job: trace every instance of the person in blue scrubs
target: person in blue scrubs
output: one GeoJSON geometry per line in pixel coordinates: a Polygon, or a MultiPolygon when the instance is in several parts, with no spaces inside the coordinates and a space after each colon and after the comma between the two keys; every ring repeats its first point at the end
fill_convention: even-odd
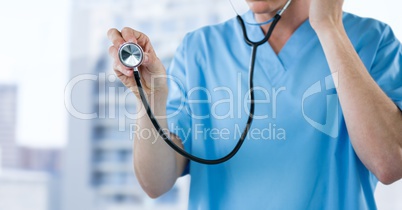
{"type": "MultiPolygon", "coordinates": [[[[254,80],[256,99],[256,111],[251,129],[243,146],[235,157],[224,163],[216,165],[205,165],[189,161],[177,154],[158,136],[143,136],[138,132],[134,144],[134,165],[136,175],[145,192],[154,199],[168,191],[179,177],[186,174],[191,175],[189,209],[376,209],[374,191],[377,183],[391,184],[402,177],[402,47],[389,26],[374,19],[362,18],[342,11],[343,0],[301,0],[293,2],[283,16],[268,43],[258,47],[254,80]]],[[[139,98],[131,70],[122,66],[117,57],[118,47],[128,41],[140,44],[146,53],[145,61],[140,70],[149,101],[162,126],[169,130],[175,143],[192,154],[207,159],[215,159],[226,155],[234,148],[246,123],[250,102],[248,96],[248,70],[251,48],[245,43],[240,25],[235,18],[217,25],[204,27],[186,35],[167,71],[157,57],[146,35],[129,28],[108,30],[108,35],[113,44],[109,51],[115,61],[114,70],[121,80],[139,98]]],[[[247,0],[251,10],[243,15],[243,19],[261,22],[268,20],[285,4],[287,0],[247,0]]],[[[136,123],[141,129],[150,131],[154,129],[142,106],[138,102],[138,118],[136,123]]],[[[260,40],[268,30],[268,26],[245,25],[251,40],[260,40]]]]}

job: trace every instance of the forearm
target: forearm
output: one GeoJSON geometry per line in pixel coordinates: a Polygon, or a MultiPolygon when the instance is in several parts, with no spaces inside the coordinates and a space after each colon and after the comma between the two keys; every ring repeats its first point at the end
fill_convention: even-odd
{"type": "MultiPolygon", "coordinates": [[[[137,107],[140,112],[137,112],[136,128],[140,128],[134,134],[134,146],[133,153],[135,173],[140,184],[150,197],[157,197],[168,191],[173,185],[178,177],[182,172],[186,164],[186,159],[178,155],[166,145],[156,131],[147,115],[141,102],[136,82],[133,76],[134,71],[121,63],[118,50],[124,43],[129,42],[137,43],[142,47],[144,54],[143,63],[137,68],[141,75],[141,81],[144,92],[147,96],[152,94],[150,105],[156,116],[166,116],[166,98],[168,90],[165,69],[159,58],[157,57],[148,37],[144,34],[130,28],[126,27],[119,31],[113,28],[109,30],[107,34],[113,45],[109,49],[109,54],[114,60],[113,68],[116,74],[125,86],[135,94],[138,99],[137,107]]],[[[166,119],[160,119],[159,124],[167,131],[167,124],[166,119]]],[[[179,139],[172,135],[172,139],[179,147],[183,147],[179,139]]]]}
{"type": "MultiPolygon", "coordinates": [[[[159,196],[168,191],[173,185],[182,172],[184,168],[186,160],[173,151],[158,134],[145,111],[145,109],[140,101],[139,101],[137,105],[139,111],[136,125],[140,132],[135,133],[134,148],[134,166],[136,175],[143,189],[147,192],[149,196],[154,198],[159,196]]],[[[166,100],[161,97],[154,97],[160,100],[154,102],[150,101],[150,104],[156,116],[166,116],[166,100]]],[[[157,119],[161,127],[167,131],[167,123],[166,119],[157,119]]],[[[176,144],[183,148],[183,147],[179,139],[173,135],[171,135],[176,144]]]]}
{"type": "Polygon", "coordinates": [[[368,169],[374,173],[383,183],[390,183],[402,177],[402,113],[374,81],[366,69],[350,41],[342,25],[328,29],[316,31],[323,48],[332,73],[335,79],[337,76],[337,90],[339,98],[352,144],[358,156],[368,169]]]}

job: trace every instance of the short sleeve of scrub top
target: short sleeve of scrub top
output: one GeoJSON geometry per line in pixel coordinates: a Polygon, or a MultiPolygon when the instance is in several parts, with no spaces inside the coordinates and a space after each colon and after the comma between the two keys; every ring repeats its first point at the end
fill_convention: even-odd
{"type": "MultiPolygon", "coordinates": [[[[186,59],[185,52],[185,45],[181,44],[178,48],[174,58],[171,63],[169,68],[167,70],[167,79],[169,91],[167,104],[166,109],[168,128],[171,133],[179,137],[182,142],[184,146],[185,151],[190,152],[191,148],[191,129],[192,125],[191,112],[187,103],[186,84],[185,86],[186,68],[187,70],[185,59],[186,59]]],[[[184,175],[188,174],[189,170],[189,163],[182,174],[184,175]]]]}
{"type": "Polygon", "coordinates": [[[388,25],[384,26],[381,40],[370,70],[370,73],[375,81],[388,96],[389,98],[393,100],[400,110],[402,110],[402,69],[401,71],[402,63],[402,48],[401,44],[395,36],[393,32],[388,25]]]}

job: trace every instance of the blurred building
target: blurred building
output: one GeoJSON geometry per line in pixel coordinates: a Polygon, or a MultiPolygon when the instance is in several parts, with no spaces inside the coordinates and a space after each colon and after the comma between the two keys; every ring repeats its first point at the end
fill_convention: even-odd
{"type": "Polygon", "coordinates": [[[0,146],[1,150],[0,157],[1,166],[5,168],[17,168],[19,165],[18,146],[16,140],[16,121],[17,99],[17,85],[0,85],[0,146]]]}
{"type": "Polygon", "coordinates": [[[183,178],[174,186],[172,190],[160,198],[153,200],[149,199],[140,187],[133,172],[132,155],[132,133],[135,114],[135,97],[123,87],[112,71],[112,64],[107,53],[110,44],[106,37],[107,30],[112,27],[121,29],[125,25],[146,33],[150,38],[159,57],[167,66],[172,58],[177,47],[186,33],[204,25],[220,22],[234,14],[227,0],[196,0],[192,1],[178,0],[166,0],[148,1],[132,0],[102,1],[98,2],[74,0],[72,11],[70,81],[74,81],[70,93],[72,106],[67,108],[74,109],[69,120],[69,142],[65,152],[63,174],[64,176],[62,210],[146,209],[186,209],[188,196],[188,178],[183,178]]]}
{"type": "Polygon", "coordinates": [[[60,167],[60,150],[54,149],[42,149],[23,147],[17,143],[16,132],[17,94],[17,85],[0,85],[0,209],[21,210],[35,209],[38,210],[52,210],[57,209],[58,198],[57,193],[59,187],[57,183],[58,178],[57,173],[60,167]]]}
{"type": "Polygon", "coordinates": [[[60,172],[61,166],[61,150],[52,148],[35,148],[23,146],[19,146],[19,157],[20,161],[19,163],[19,167],[24,170],[35,171],[41,171],[56,175],[60,172]]]}

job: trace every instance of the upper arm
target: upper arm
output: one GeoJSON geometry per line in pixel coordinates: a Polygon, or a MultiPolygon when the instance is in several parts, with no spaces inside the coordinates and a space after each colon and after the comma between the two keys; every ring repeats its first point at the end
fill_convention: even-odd
{"type": "Polygon", "coordinates": [[[390,27],[386,26],[383,31],[383,33],[376,52],[370,69],[370,73],[373,78],[380,87],[395,104],[402,110],[402,46],[401,44],[394,34],[390,27]]]}
{"type": "MultiPolygon", "coordinates": [[[[167,121],[169,130],[172,135],[172,140],[181,148],[188,152],[191,152],[192,122],[189,105],[187,102],[186,74],[188,70],[186,58],[186,37],[177,50],[171,64],[167,70],[168,79],[167,77],[169,91],[168,96],[166,110],[167,121]]],[[[180,176],[188,173],[188,163],[187,159],[179,154],[176,154],[177,166],[177,171],[180,176]]]]}
{"type": "MultiPolygon", "coordinates": [[[[179,177],[183,175],[188,174],[188,166],[189,160],[183,156],[178,153],[176,153],[176,159],[177,177],[179,177]]],[[[171,138],[172,140],[179,148],[184,149],[184,147],[182,143],[182,141],[178,136],[173,133],[171,133],[171,138]]]]}

